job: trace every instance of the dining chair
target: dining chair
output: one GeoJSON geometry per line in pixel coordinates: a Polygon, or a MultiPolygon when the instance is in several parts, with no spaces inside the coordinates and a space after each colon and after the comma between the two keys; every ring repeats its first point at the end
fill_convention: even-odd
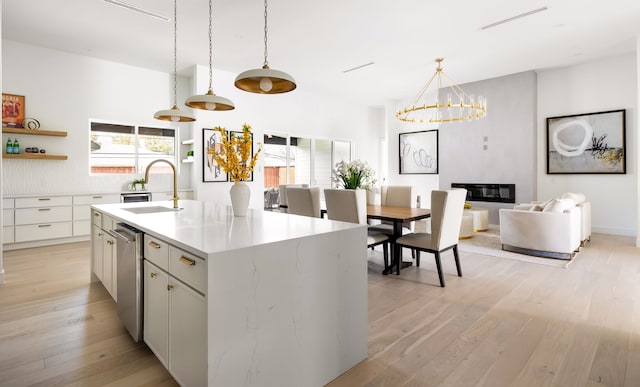
{"type": "MultiPolygon", "coordinates": [[[[333,189],[324,189],[324,195],[328,219],[360,224],[367,225],[367,198],[365,190],[333,189]]],[[[367,243],[367,247],[372,248],[382,244],[385,270],[389,267],[388,254],[389,237],[383,233],[375,232],[368,229],[367,243]]]]}
{"type": "Polygon", "coordinates": [[[288,211],[287,188],[302,187],[308,187],[308,184],[282,184],[284,185],[279,185],[278,193],[279,199],[279,205],[280,211],[287,213],[288,211]]]}
{"type": "Polygon", "coordinates": [[[431,233],[416,233],[403,236],[399,238],[395,241],[399,246],[411,248],[416,250],[416,266],[420,267],[420,252],[422,251],[434,254],[436,264],[441,287],[445,287],[445,282],[442,270],[441,261],[441,253],[452,248],[458,276],[462,278],[462,273],[457,246],[458,246],[459,235],[466,193],[466,189],[451,189],[453,190],[432,191],[431,196],[431,233]]]}
{"type": "MultiPolygon", "coordinates": [[[[381,187],[381,205],[385,206],[404,207],[412,207],[412,186],[392,186],[386,185],[381,187]]],[[[384,234],[392,236],[393,234],[393,222],[387,221],[381,221],[380,224],[370,226],[371,230],[384,233],[384,234]]],[[[411,233],[412,231],[410,222],[403,224],[403,234],[411,233]]]]}
{"type": "Polygon", "coordinates": [[[320,188],[316,186],[317,187],[287,187],[286,192],[288,207],[288,213],[293,214],[319,218],[321,215],[320,188]]]}

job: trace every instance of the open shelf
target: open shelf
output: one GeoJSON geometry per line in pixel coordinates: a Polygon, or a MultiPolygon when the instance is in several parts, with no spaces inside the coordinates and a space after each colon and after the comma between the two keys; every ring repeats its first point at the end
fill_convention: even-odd
{"type": "Polygon", "coordinates": [[[34,135],[57,136],[62,137],[66,137],[68,132],[62,131],[40,130],[35,130],[20,128],[15,128],[3,127],[1,131],[4,133],[23,134],[34,135]]]}
{"type": "Polygon", "coordinates": [[[35,153],[29,153],[11,154],[3,153],[2,156],[3,158],[26,159],[31,159],[54,160],[67,160],[68,157],[65,155],[55,155],[35,153]]]}
{"type": "Polygon", "coordinates": [[[190,145],[194,144],[194,139],[190,139],[182,141],[182,144],[185,145],[190,145]]]}

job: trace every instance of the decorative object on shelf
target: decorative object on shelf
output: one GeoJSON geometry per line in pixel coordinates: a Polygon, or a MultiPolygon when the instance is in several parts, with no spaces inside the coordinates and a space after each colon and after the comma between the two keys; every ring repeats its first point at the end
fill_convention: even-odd
{"type": "Polygon", "coordinates": [[[213,92],[212,85],[212,68],[213,70],[212,61],[212,0],[209,0],[209,27],[208,31],[209,45],[209,85],[207,93],[203,95],[195,95],[188,98],[185,103],[186,106],[197,109],[222,111],[233,110],[235,107],[232,101],[226,98],[217,95],[213,92]]]}
{"type": "Polygon", "coordinates": [[[25,150],[26,153],[39,153],[40,149],[37,147],[27,147],[25,150]]]}
{"type": "Polygon", "coordinates": [[[292,76],[282,71],[274,70],[269,67],[267,58],[268,54],[267,44],[268,40],[267,33],[267,18],[268,14],[267,9],[267,0],[264,0],[264,63],[262,69],[256,69],[248,70],[239,74],[236,78],[234,83],[237,88],[249,92],[263,94],[275,94],[288,92],[296,89],[296,83],[292,76]]]}
{"type": "Polygon", "coordinates": [[[354,160],[348,163],[343,160],[337,163],[334,170],[332,171],[333,179],[337,181],[344,189],[364,189],[368,190],[373,189],[377,181],[374,177],[375,173],[366,162],[363,162],[359,160],[354,160]]]}
{"type": "Polygon", "coordinates": [[[24,96],[2,93],[2,127],[22,128],[23,126],[25,107],[25,98],[24,96]]]}
{"type": "Polygon", "coordinates": [[[139,185],[141,190],[145,190],[146,189],[145,184],[145,179],[143,178],[139,178],[141,179],[135,179],[129,187],[132,191],[136,191],[138,187],[137,186],[139,185]]]}
{"type": "Polygon", "coordinates": [[[40,128],[40,124],[38,120],[34,118],[25,118],[23,121],[23,127],[26,129],[33,130],[37,130],[40,128]]]}
{"type": "Polygon", "coordinates": [[[253,154],[253,137],[251,132],[251,128],[248,124],[243,124],[241,134],[230,132],[220,126],[213,129],[220,134],[222,146],[217,149],[213,148],[206,149],[207,154],[211,153],[215,162],[224,172],[229,174],[230,180],[235,183],[231,188],[230,192],[234,216],[246,216],[246,214],[249,202],[250,190],[245,182],[251,178],[256,163],[261,150],[260,148],[253,154]]]}
{"type": "Polygon", "coordinates": [[[428,131],[412,132],[399,134],[399,174],[438,174],[438,130],[430,130],[428,131]]]}
{"type": "Polygon", "coordinates": [[[472,203],[468,202],[465,201],[464,204],[464,209],[471,209],[472,207],[472,203]]]}
{"type": "Polygon", "coordinates": [[[400,120],[405,122],[418,123],[428,122],[433,123],[440,123],[461,121],[465,121],[483,118],[487,113],[487,100],[481,96],[475,99],[474,95],[469,95],[459,86],[452,81],[447,74],[442,71],[441,64],[444,58],[436,58],[437,67],[436,71],[425,85],[419,92],[412,102],[401,108],[396,112],[396,117],[400,120]],[[449,89],[446,101],[440,101],[440,90],[444,87],[449,89]],[[434,90],[430,91],[429,88],[435,79],[437,84],[434,90]],[[452,93],[455,94],[456,100],[452,100],[452,93]],[[443,78],[447,83],[443,84],[443,78]]]}
{"type": "Polygon", "coordinates": [[[626,110],[618,110],[547,118],[547,174],[626,174],[626,142],[625,138],[626,110]]]}
{"type": "Polygon", "coordinates": [[[174,103],[172,108],[167,110],[160,110],[154,114],[154,118],[165,121],[180,122],[191,122],[196,120],[191,114],[180,110],[177,105],[177,0],[174,0],[174,32],[173,39],[174,37],[173,64],[173,93],[174,103]]]}

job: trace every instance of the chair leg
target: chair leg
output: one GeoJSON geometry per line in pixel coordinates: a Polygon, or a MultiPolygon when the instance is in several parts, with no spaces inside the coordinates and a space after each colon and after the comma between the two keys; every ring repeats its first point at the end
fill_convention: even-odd
{"type": "Polygon", "coordinates": [[[385,271],[387,270],[389,266],[388,255],[388,243],[384,242],[386,243],[383,243],[383,251],[384,263],[385,271]]]}
{"type": "Polygon", "coordinates": [[[414,250],[416,254],[415,256],[416,262],[416,267],[419,267],[420,265],[420,250],[414,250]]]}
{"type": "Polygon", "coordinates": [[[458,251],[457,246],[456,244],[453,248],[454,257],[456,265],[457,271],[459,277],[462,277],[461,265],[460,264],[458,251]]]}
{"type": "Polygon", "coordinates": [[[441,287],[445,287],[445,281],[443,275],[442,269],[440,256],[440,252],[435,252],[435,255],[434,253],[437,269],[441,287]]]}

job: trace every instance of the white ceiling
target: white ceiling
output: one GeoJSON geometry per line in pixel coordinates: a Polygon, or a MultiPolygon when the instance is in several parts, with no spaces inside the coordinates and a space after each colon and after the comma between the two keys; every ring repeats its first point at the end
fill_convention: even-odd
{"type": "MultiPolygon", "coordinates": [[[[435,71],[435,57],[444,57],[443,70],[459,84],[525,71],[560,67],[635,51],[636,37],[640,35],[640,0],[461,0],[453,1],[411,0],[270,0],[269,5],[268,59],[271,68],[288,72],[296,79],[300,90],[337,94],[372,105],[382,105],[386,100],[412,98],[435,71]],[[480,27],[544,6],[549,10],[485,30],[480,27]],[[375,64],[347,73],[342,71],[370,62],[375,64]]],[[[100,0],[2,0],[2,38],[167,72],[171,72],[173,64],[173,25],[100,0]]],[[[236,73],[263,66],[263,2],[258,0],[213,0],[213,68],[236,73]]],[[[196,63],[208,66],[208,0],[179,0],[178,5],[178,70],[185,69],[196,63]]],[[[173,17],[173,0],[122,0],[128,3],[164,15],[173,17]]]]}

